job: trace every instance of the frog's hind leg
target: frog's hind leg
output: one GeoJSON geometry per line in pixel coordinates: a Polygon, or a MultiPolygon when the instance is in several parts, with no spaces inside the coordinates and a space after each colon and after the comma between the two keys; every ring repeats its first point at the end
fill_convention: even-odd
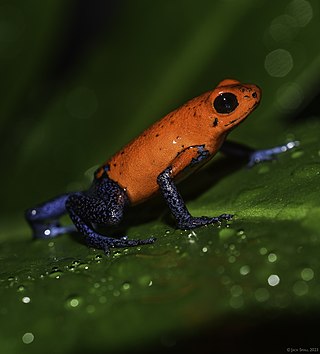
{"type": "Polygon", "coordinates": [[[61,226],[57,220],[61,216],[66,213],[66,201],[70,196],[72,194],[64,194],[46,202],[29,209],[25,211],[25,216],[33,231],[33,238],[50,238],[55,237],[59,235],[76,231],[75,225],[61,226]]]}
{"type": "Polygon", "coordinates": [[[288,151],[295,147],[299,146],[299,141],[291,141],[285,144],[267,149],[257,150],[251,148],[245,145],[227,140],[229,141],[225,141],[220,150],[227,155],[230,155],[236,157],[245,158],[248,160],[247,167],[251,167],[262,162],[275,160],[277,155],[288,151]]]}
{"type": "Polygon", "coordinates": [[[102,249],[107,253],[111,247],[119,248],[123,248],[147,244],[153,243],[156,239],[150,238],[143,240],[131,240],[126,237],[116,238],[110,237],[100,234],[94,230],[92,224],[111,225],[116,225],[120,223],[125,208],[129,202],[128,198],[124,190],[115,182],[107,178],[93,184],[92,188],[89,192],[73,194],[68,199],[66,203],[67,210],[74,224],[79,232],[85,236],[86,243],[90,247],[102,249]]]}

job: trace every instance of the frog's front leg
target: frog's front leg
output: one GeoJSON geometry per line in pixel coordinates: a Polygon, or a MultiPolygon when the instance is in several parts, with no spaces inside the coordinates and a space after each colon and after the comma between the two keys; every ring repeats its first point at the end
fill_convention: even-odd
{"type": "Polygon", "coordinates": [[[209,151],[207,151],[203,145],[197,146],[190,147],[179,154],[169,167],[168,167],[158,176],[157,181],[163,196],[177,222],[177,226],[181,229],[190,229],[219,222],[223,220],[229,220],[234,216],[230,214],[225,214],[215,217],[209,217],[205,216],[199,217],[193,217],[189,212],[184,202],[173,181],[173,178],[180,172],[182,166],[188,167],[192,167],[202,162],[210,156],[209,151]]]}
{"type": "Polygon", "coordinates": [[[271,161],[275,159],[278,154],[286,152],[291,149],[300,145],[298,141],[291,141],[286,144],[274,147],[269,149],[255,150],[245,145],[231,141],[225,141],[221,148],[221,152],[225,153],[225,154],[234,156],[248,159],[247,167],[251,167],[256,164],[267,161],[271,161]]]}
{"type": "Polygon", "coordinates": [[[129,247],[153,243],[156,239],[150,238],[142,240],[131,240],[126,237],[118,238],[107,237],[95,231],[92,224],[109,225],[117,225],[121,221],[125,207],[128,205],[129,201],[125,191],[115,182],[106,177],[98,181],[94,182],[92,189],[88,192],[74,194],[70,196],[66,202],[66,208],[74,224],[79,232],[85,236],[86,243],[91,247],[95,248],[102,249],[107,253],[111,247],[120,248],[129,247]]]}

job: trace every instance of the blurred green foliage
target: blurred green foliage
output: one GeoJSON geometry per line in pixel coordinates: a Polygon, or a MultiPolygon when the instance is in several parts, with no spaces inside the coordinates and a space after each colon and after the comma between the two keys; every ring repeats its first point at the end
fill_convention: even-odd
{"type": "Polygon", "coordinates": [[[249,351],[243,338],[253,336],[275,352],[291,348],[315,345],[313,324],[317,323],[320,291],[317,281],[319,266],[317,251],[319,244],[319,134],[318,111],[303,110],[319,95],[320,51],[318,36],[320,29],[319,4],[316,0],[289,0],[278,2],[251,0],[181,0],[162,2],[138,1],[134,2],[41,0],[4,0],[0,5],[0,152],[2,172],[1,210],[0,347],[6,353],[26,352],[39,353],[49,348],[60,353],[123,351],[145,348],[174,350],[178,348],[198,352],[213,338],[212,346],[221,352],[236,345],[249,351]],[[153,122],[188,99],[210,89],[227,77],[258,84],[263,90],[262,105],[246,122],[232,133],[232,139],[257,147],[268,147],[292,139],[301,140],[301,148],[280,157],[277,163],[258,166],[248,171],[235,161],[218,159],[181,186],[191,212],[196,215],[230,212],[237,215],[231,226],[200,228],[193,233],[176,231],[167,223],[166,208],[136,209],[127,223],[129,236],[142,238],[154,235],[159,239],[153,246],[113,252],[108,258],[67,236],[53,241],[30,242],[30,233],[23,219],[23,209],[57,194],[85,188],[89,185],[93,169],[153,122]],[[283,336],[281,349],[275,336],[286,325],[293,336],[283,336]]]}

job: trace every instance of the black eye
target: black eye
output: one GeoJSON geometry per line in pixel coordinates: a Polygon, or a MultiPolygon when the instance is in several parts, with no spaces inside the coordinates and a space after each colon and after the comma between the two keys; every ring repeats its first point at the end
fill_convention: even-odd
{"type": "Polygon", "coordinates": [[[231,93],[223,93],[216,97],[214,101],[213,105],[217,113],[220,113],[225,114],[230,113],[235,110],[239,103],[235,95],[231,93]]]}

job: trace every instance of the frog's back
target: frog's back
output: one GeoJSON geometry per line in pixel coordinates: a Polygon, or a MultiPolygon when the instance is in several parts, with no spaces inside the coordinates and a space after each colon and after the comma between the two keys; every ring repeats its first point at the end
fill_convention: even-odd
{"type": "Polygon", "coordinates": [[[210,93],[206,93],[198,97],[189,101],[184,105],[169,114],[154,124],[112,157],[105,165],[108,165],[108,176],[126,190],[130,200],[133,203],[141,202],[156,193],[158,189],[157,178],[160,173],[167,167],[181,151],[190,146],[204,144],[206,141],[202,130],[208,130],[201,118],[204,114],[208,114],[206,107],[204,103],[210,93]]]}

